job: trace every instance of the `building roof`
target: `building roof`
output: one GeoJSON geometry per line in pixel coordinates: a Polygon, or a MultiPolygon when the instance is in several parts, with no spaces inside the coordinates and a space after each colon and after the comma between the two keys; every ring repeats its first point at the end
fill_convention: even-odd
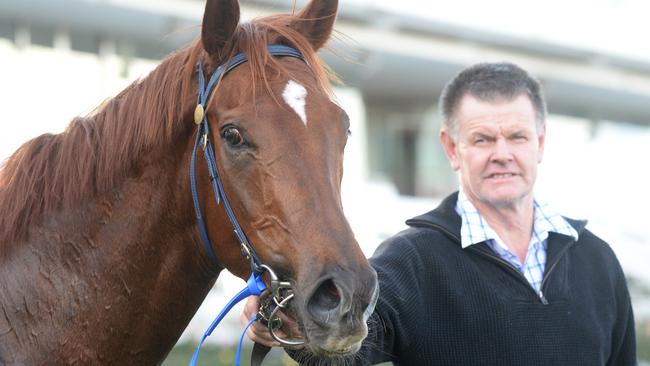
{"type": "MultiPolygon", "coordinates": [[[[434,102],[445,82],[463,67],[476,62],[508,60],[519,64],[540,78],[545,88],[550,112],[597,120],[601,119],[646,124],[650,122],[650,68],[650,62],[528,38],[469,28],[455,24],[391,13],[375,8],[370,9],[362,3],[341,3],[337,26],[342,35],[332,43],[334,52],[324,52],[323,57],[349,86],[359,88],[366,97],[398,103],[405,101],[434,102]]],[[[98,38],[130,43],[132,52],[139,52],[147,57],[159,57],[177,48],[197,36],[204,2],[196,0],[141,0],[137,1],[115,0],[102,1],[76,0],[3,0],[0,4],[0,21],[91,34],[98,38]]],[[[242,15],[247,17],[289,10],[293,2],[273,0],[251,0],[242,2],[242,15]]],[[[306,1],[298,1],[299,7],[306,1]]]]}

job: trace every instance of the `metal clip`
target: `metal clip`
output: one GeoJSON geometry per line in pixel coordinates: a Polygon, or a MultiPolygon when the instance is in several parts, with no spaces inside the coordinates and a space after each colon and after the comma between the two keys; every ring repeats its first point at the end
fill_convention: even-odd
{"type": "Polygon", "coordinates": [[[269,327],[269,326],[274,329],[280,329],[283,324],[282,320],[278,317],[272,318],[271,315],[272,312],[271,307],[274,306],[274,299],[267,291],[261,298],[260,307],[258,311],[258,319],[264,326],[269,327]]]}
{"type": "MultiPolygon", "coordinates": [[[[280,280],[276,273],[268,265],[262,264],[258,267],[268,272],[271,280],[270,293],[267,293],[263,300],[263,304],[260,308],[260,314],[264,320],[262,322],[266,324],[272,338],[279,342],[284,346],[300,346],[306,342],[299,340],[290,340],[284,339],[275,334],[275,330],[279,329],[282,325],[282,321],[279,316],[279,311],[287,307],[288,303],[294,298],[290,282],[280,280]],[[271,306],[272,308],[269,313],[271,306]]],[[[245,253],[249,253],[247,250],[245,253]]],[[[245,248],[242,243],[243,248],[245,248]]]]}

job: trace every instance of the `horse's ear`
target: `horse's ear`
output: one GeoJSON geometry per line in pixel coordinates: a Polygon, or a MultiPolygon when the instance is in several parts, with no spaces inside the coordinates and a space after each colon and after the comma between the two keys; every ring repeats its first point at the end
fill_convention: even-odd
{"type": "Polygon", "coordinates": [[[212,56],[216,54],[219,59],[226,56],[222,54],[227,44],[231,39],[239,22],[240,14],[240,8],[238,0],[207,0],[203,20],[201,37],[203,46],[207,53],[212,56]]]}
{"type": "Polygon", "coordinates": [[[292,27],[303,35],[308,39],[314,50],[320,49],[329,39],[332,32],[337,12],[338,4],[338,0],[312,0],[301,11],[297,16],[297,19],[292,22],[292,27]]]}

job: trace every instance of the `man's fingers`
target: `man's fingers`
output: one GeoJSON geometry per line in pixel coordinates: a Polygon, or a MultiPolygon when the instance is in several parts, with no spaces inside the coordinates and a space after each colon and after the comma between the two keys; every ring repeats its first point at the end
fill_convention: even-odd
{"type": "Polygon", "coordinates": [[[268,347],[278,347],[282,345],[273,339],[269,333],[267,328],[263,326],[260,322],[256,322],[248,329],[247,334],[250,339],[257,343],[259,343],[268,347]]]}
{"type": "MultiPolygon", "coordinates": [[[[274,340],[270,334],[267,327],[258,321],[256,321],[247,329],[247,336],[253,341],[269,347],[276,347],[280,346],[280,343],[274,340]]],[[[241,315],[240,316],[240,322],[243,326],[247,326],[251,319],[258,311],[260,304],[259,298],[256,296],[250,296],[247,300],[241,315]]],[[[284,336],[284,333],[279,330],[275,333],[279,336],[284,336]]]]}
{"type": "MultiPolygon", "coordinates": [[[[282,345],[272,337],[267,326],[256,320],[247,330],[247,336],[253,341],[269,347],[278,347],[282,345]]],[[[287,317],[280,312],[278,314],[284,323],[283,330],[279,329],[274,330],[274,334],[278,337],[284,339],[300,339],[303,338],[295,321],[287,317]]],[[[249,296],[245,304],[240,319],[240,323],[244,326],[248,325],[253,316],[257,313],[260,306],[260,301],[258,296],[249,296]]],[[[290,348],[302,348],[302,346],[292,347],[290,348]]]]}
{"type": "MultiPolygon", "coordinates": [[[[260,306],[260,301],[258,296],[249,296],[245,304],[242,315],[246,315],[247,320],[251,319],[254,314],[256,314],[260,306]]],[[[246,324],[242,324],[245,326],[248,322],[248,320],[246,324]]]]}

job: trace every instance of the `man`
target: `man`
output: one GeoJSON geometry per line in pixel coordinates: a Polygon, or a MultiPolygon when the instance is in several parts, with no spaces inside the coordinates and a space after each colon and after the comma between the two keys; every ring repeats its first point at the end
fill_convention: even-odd
{"type": "MultiPolygon", "coordinates": [[[[533,189],[544,150],[546,107],[539,83],[519,67],[508,63],[477,64],[464,70],[447,84],[440,99],[444,124],[439,136],[447,156],[460,181],[460,190],[446,198],[436,210],[406,221],[410,228],[383,242],[370,261],[377,271],[380,285],[380,296],[375,312],[369,320],[369,335],[355,359],[357,364],[365,365],[388,361],[403,365],[636,365],[634,322],[629,294],[622,269],[609,246],[585,228],[586,222],[564,218],[533,196],[533,189]]],[[[252,339],[270,344],[268,335],[259,327],[248,332],[252,339]]],[[[243,318],[250,317],[256,306],[253,298],[246,307],[243,318]]]]}

